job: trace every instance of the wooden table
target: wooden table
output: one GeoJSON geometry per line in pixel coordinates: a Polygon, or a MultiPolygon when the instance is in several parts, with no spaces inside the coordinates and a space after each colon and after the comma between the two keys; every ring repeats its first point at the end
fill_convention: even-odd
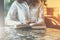
{"type": "Polygon", "coordinates": [[[29,29],[29,30],[26,30],[24,29],[23,31],[22,29],[13,29],[14,28],[4,27],[4,28],[3,27],[0,27],[0,40],[24,40],[25,39],[25,40],[29,40],[30,39],[30,40],[60,40],[60,30],[59,29],[47,28],[45,30],[35,30],[35,29],[29,29]],[[24,35],[26,36],[24,37],[24,35]],[[29,37],[27,37],[29,35],[29,37]],[[23,35],[22,34],[23,34],[23,35]],[[26,35],[27,35],[27,36],[26,35]],[[21,38],[22,37],[22,38],[21,38]],[[31,37],[31,38],[30,38],[31,37]],[[27,38],[27,39],[26,39],[27,38]]]}

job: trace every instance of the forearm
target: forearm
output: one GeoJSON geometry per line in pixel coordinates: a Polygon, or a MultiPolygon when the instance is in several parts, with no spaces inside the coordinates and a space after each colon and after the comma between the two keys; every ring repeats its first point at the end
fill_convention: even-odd
{"type": "Polygon", "coordinates": [[[41,24],[42,22],[41,20],[40,22],[36,22],[28,24],[31,26],[37,26],[41,24]]]}
{"type": "Polygon", "coordinates": [[[8,25],[17,25],[21,24],[21,22],[9,19],[7,20],[5,20],[5,24],[8,25]]]}

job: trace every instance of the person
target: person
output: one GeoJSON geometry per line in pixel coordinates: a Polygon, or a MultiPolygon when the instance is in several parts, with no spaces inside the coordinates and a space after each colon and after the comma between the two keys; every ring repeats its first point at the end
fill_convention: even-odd
{"type": "Polygon", "coordinates": [[[28,24],[34,26],[32,25],[37,25],[41,23],[42,23],[43,19],[43,8],[42,4],[40,0],[15,0],[12,4],[5,19],[5,24],[8,25],[17,25],[24,24],[28,24]]]}

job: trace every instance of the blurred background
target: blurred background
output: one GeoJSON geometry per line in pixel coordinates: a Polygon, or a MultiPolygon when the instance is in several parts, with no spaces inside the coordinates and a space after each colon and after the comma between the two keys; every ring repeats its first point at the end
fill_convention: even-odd
{"type": "Polygon", "coordinates": [[[9,9],[14,0],[4,0],[4,12],[5,14],[4,15],[6,16],[9,9]]]}

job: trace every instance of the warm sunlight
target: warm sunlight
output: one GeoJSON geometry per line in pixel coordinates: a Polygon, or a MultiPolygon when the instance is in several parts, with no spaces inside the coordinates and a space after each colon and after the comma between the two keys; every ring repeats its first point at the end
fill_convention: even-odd
{"type": "MultiPolygon", "coordinates": [[[[54,16],[58,17],[58,16],[60,13],[60,0],[46,0],[47,8],[52,8],[54,10],[52,11],[54,16]]],[[[46,12],[48,11],[44,10],[44,14],[46,14],[46,12]]],[[[45,9],[46,9],[46,8],[45,7],[45,9]]],[[[50,14],[50,11],[49,12],[50,14]]]]}

